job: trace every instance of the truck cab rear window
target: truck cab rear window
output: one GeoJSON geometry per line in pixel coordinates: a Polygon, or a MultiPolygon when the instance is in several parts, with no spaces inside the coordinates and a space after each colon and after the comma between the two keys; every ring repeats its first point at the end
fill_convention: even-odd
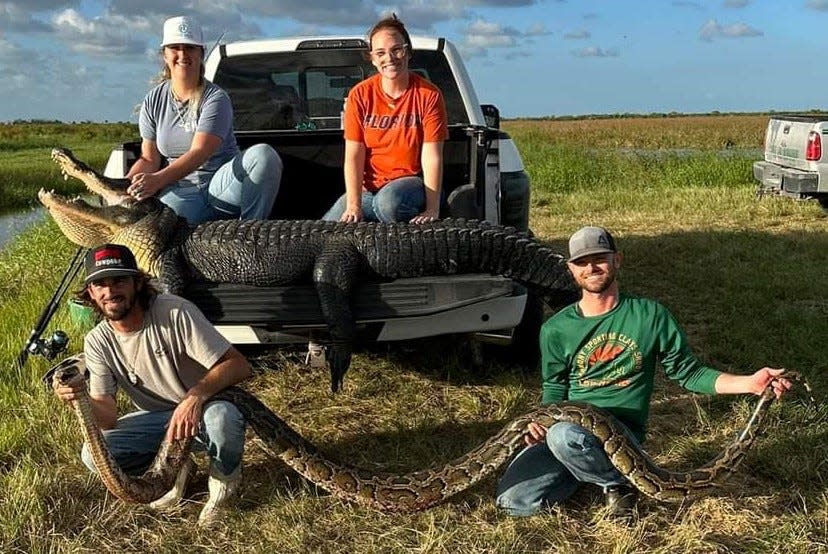
{"type": "MultiPolygon", "coordinates": [[[[365,59],[361,50],[315,50],[238,56],[221,59],[213,81],[228,93],[234,108],[234,127],[236,131],[336,129],[340,127],[340,113],[343,107],[343,100],[352,86],[375,72],[375,68],[365,59]]],[[[459,90],[444,56],[438,51],[416,51],[410,68],[442,89],[448,111],[449,123],[465,125],[469,122],[459,90]]]]}

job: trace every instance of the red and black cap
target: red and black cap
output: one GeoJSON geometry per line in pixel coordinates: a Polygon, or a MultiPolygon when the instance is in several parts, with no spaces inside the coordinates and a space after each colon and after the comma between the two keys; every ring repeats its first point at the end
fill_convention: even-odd
{"type": "Polygon", "coordinates": [[[130,249],[122,245],[114,244],[105,244],[89,250],[85,260],[85,269],[86,275],[85,286],[94,281],[110,277],[130,276],[139,274],[139,270],[134,256],[130,249]]]}

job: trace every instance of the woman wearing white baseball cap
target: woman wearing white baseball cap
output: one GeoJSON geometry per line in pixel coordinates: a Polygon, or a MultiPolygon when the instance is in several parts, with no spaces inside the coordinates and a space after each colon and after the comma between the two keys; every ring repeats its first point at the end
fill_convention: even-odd
{"type": "Polygon", "coordinates": [[[141,155],[126,175],[132,182],[126,191],[140,201],[154,195],[191,223],[217,219],[266,219],[270,213],[278,192],[282,171],[282,161],[274,149],[267,144],[258,144],[240,152],[233,133],[233,109],[228,95],[219,87],[204,78],[204,42],[201,26],[194,18],[186,16],[168,18],[164,23],[161,50],[163,61],[162,82],[149,91],[142,104],[139,119],[139,129],[142,139],[141,155]]]}

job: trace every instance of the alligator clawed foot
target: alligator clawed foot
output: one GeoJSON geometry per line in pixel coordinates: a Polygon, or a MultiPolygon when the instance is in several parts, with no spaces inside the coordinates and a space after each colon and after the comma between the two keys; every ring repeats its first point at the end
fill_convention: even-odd
{"type": "Polygon", "coordinates": [[[331,389],[334,393],[338,392],[341,388],[344,376],[349,368],[351,359],[352,351],[350,345],[339,343],[333,343],[326,349],[326,360],[330,369],[331,381],[331,389]]]}

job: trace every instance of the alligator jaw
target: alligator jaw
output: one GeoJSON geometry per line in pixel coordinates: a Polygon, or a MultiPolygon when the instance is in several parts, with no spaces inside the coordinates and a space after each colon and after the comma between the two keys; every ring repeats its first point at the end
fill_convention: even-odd
{"type": "Polygon", "coordinates": [[[151,275],[158,275],[159,258],[167,243],[175,233],[182,220],[174,212],[155,199],[135,203],[132,207],[121,206],[94,207],[80,198],[68,199],[54,193],[41,189],[38,195],[39,200],[47,209],[65,236],[74,243],[80,246],[90,248],[106,243],[115,243],[130,247],[140,268],[151,275]]]}
{"type": "Polygon", "coordinates": [[[95,208],[80,198],[68,199],[54,193],[41,189],[38,193],[38,199],[47,209],[66,237],[72,242],[80,246],[90,248],[108,242],[120,231],[122,226],[112,219],[106,217],[100,213],[100,208],[95,208]]]}
{"type": "Polygon", "coordinates": [[[60,166],[64,179],[68,179],[69,175],[83,182],[89,192],[100,195],[104,200],[105,204],[110,206],[135,203],[135,199],[126,193],[126,188],[129,184],[129,179],[113,179],[102,176],[83,162],[75,158],[70,150],[62,148],[54,148],[51,153],[52,160],[60,166]]]}

